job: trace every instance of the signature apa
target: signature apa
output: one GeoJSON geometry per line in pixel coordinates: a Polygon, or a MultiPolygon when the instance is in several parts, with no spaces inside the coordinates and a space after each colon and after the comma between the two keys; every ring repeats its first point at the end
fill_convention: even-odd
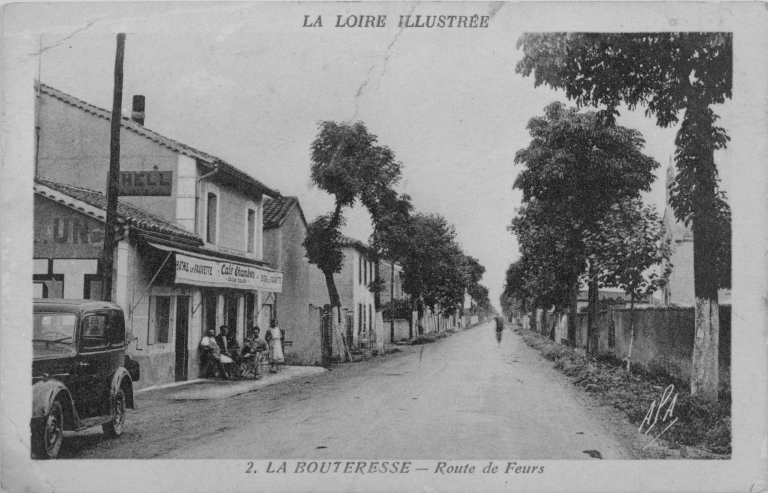
{"type": "Polygon", "coordinates": [[[678,395],[674,390],[674,385],[670,384],[664,391],[658,405],[656,400],[653,401],[640,426],[637,430],[647,436],[658,423],[660,427],[666,424],[666,427],[659,433],[647,444],[642,448],[644,450],[655,441],[673,425],[677,422],[678,418],[673,416],[674,410],[678,395]],[[661,419],[658,418],[664,408],[661,419]],[[645,426],[647,426],[644,432],[642,431],[645,426]],[[668,419],[672,419],[671,421],[667,423],[668,419]]]}

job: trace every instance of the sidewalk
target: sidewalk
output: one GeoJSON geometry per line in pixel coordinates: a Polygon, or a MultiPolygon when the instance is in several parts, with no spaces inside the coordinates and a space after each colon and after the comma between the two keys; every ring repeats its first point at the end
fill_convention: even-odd
{"type": "Polygon", "coordinates": [[[167,385],[146,388],[137,390],[136,394],[146,398],[155,399],[180,400],[203,400],[227,398],[254,391],[275,384],[300,378],[315,376],[328,371],[324,368],[305,366],[281,366],[278,374],[265,373],[261,380],[233,380],[201,379],[167,385]]]}

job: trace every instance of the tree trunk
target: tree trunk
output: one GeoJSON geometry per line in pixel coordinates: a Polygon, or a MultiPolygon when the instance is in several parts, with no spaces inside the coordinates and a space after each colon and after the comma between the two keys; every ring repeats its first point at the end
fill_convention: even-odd
{"type": "Polygon", "coordinates": [[[575,281],[571,287],[569,294],[569,307],[568,320],[567,337],[571,345],[575,347],[577,328],[577,313],[579,286],[578,281],[575,281]]]}
{"type": "Polygon", "coordinates": [[[423,332],[423,326],[424,308],[423,303],[422,303],[417,300],[417,334],[422,336],[423,332]]]}
{"type": "Polygon", "coordinates": [[[395,328],[394,299],[394,295],[395,263],[392,259],[391,264],[390,294],[390,339],[392,343],[394,343],[395,335],[395,328]]]}
{"type": "Polygon", "coordinates": [[[716,401],[718,397],[719,371],[719,311],[717,285],[717,275],[715,254],[716,246],[706,222],[693,220],[694,249],[695,316],[695,333],[692,364],[691,387],[691,394],[710,402],[716,401]]]}
{"type": "Polygon", "coordinates": [[[633,348],[634,338],[634,324],[633,326],[634,318],[634,293],[630,293],[630,342],[627,356],[626,360],[627,364],[626,368],[627,372],[631,372],[631,360],[633,348]]]}
{"type": "Polygon", "coordinates": [[[716,401],[718,396],[719,350],[719,325],[717,243],[718,237],[716,228],[717,208],[714,199],[716,195],[717,174],[711,137],[715,124],[706,102],[693,100],[686,110],[685,121],[691,121],[694,129],[691,134],[694,138],[688,145],[688,154],[695,154],[696,160],[682,161],[681,166],[695,167],[694,172],[697,185],[696,189],[691,191],[693,202],[692,230],[694,239],[695,332],[692,364],[691,387],[691,394],[710,402],[716,401]]]}
{"type": "Polygon", "coordinates": [[[335,283],[332,272],[324,272],[326,284],[328,290],[330,303],[332,310],[334,310],[337,315],[337,320],[339,324],[342,322],[341,315],[341,306],[340,299],[335,283]]]}
{"type": "Polygon", "coordinates": [[[413,312],[417,312],[417,301],[415,297],[412,297],[412,304],[411,315],[409,321],[409,339],[413,339],[414,335],[414,333],[413,312]]]}
{"type": "Polygon", "coordinates": [[[597,322],[597,308],[599,296],[599,288],[597,280],[593,272],[591,270],[588,286],[588,314],[587,337],[587,351],[589,355],[594,356],[597,354],[597,345],[598,337],[596,324],[597,322]]]}

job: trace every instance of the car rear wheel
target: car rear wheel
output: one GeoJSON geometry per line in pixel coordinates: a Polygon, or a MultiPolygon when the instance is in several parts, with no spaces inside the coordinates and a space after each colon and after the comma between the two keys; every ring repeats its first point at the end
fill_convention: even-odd
{"type": "Polygon", "coordinates": [[[33,431],[32,438],[32,445],[35,458],[40,459],[54,459],[58,456],[61,446],[63,438],[63,425],[64,425],[62,404],[56,399],[51,406],[51,408],[45,417],[44,422],[33,431]]]}
{"type": "Polygon", "coordinates": [[[122,388],[119,388],[114,397],[111,411],[112,417],[111,421],[103,424],[102,428],[105,434],[109,437],[118,437],[123,434],[126,414],[126,403],[125,394],[122,388]]]}

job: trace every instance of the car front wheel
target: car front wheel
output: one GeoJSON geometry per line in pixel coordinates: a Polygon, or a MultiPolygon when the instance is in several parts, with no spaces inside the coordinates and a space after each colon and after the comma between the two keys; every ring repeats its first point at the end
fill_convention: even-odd
{"type": "Polygon", "coordinates": [[[126,411],[126,400],[124,392],[122,388],[119,388],[114,397],[111,411],[112,417],[111,421],[103,424],[102,427],[105,434],[109,437],[118,437],[123,434],[126,411]]]}
{"type": "Polygon", "coordinates": [[[44,422],[33,431],[32,438],[32,445],[35,458],[40,459],[55,459],[59,453],[63,438],[63,411],[61,403],[58,400],[53,402],[49,411],[45,417],[44,422]]]}

